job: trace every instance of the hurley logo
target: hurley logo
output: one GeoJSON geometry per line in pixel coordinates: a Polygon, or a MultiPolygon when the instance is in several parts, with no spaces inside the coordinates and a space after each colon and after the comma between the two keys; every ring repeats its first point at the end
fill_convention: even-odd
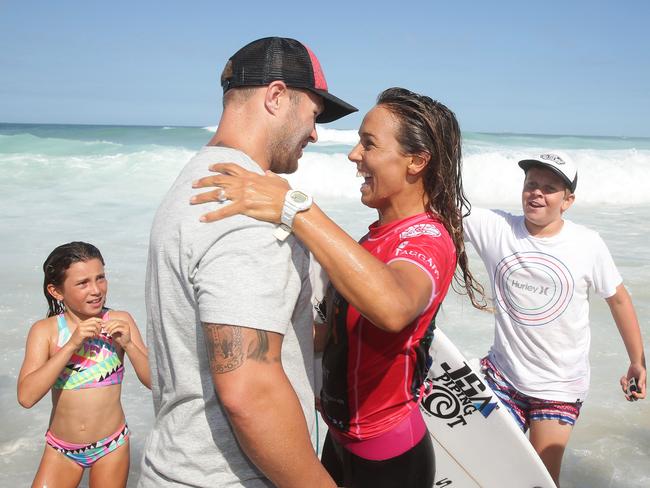
{"type": "Polygon", "coordinates": [[[540,159],[548,160],[553,162],[559,165],[562,165],[566,163],[558,156],[554,154],[542,154],[541,156],[540,154],[540,159]]]}

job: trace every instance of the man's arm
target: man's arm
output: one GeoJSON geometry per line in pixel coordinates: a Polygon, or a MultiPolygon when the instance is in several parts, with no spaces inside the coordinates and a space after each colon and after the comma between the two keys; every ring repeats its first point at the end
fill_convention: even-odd
{"type": "Polygon", "coordinates": [[[276,486],[281,488],[328,487],[336,486],[317,458],[312,446],[304,416],[298,399],[282,367],[281,358],[282,334],[238,326],[203,323],[203,329],[212,378],[217,395],[227,414],[241,448],[249,458],[276,486]]]}
{"type": "Polygon", "coordinates": [[[623,284],[620,284],[617,288],[615,294],[606,299],[620,334],[622,338],[630,360],[630,365],[627,374],[621,378],[620,382],[624,392],[627,387],[629,378],[635,377],[638,383],[639,392],[626,396],[629,400],[646,398],[646,368],[643,344],[639,324],[631,298],[623,284]]]}

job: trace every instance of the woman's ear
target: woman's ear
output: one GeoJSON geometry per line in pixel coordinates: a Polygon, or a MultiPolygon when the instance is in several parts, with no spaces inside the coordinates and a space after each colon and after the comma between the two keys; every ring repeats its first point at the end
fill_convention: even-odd
{"type": "Polygon", "coordinates": [[[55,299],[59,301],[63,301],[63,296],[52,283],[47,285],[47,290],[50,295],[55,299]]]}
{"type": "Polygon", "coordinates": [[[407,167],[407,171],[409,175],[416,175],[423,171],[426,167],[430,159],[430,154],[425,152],[417,154],[411,155],[411,161],[407,167]]]}

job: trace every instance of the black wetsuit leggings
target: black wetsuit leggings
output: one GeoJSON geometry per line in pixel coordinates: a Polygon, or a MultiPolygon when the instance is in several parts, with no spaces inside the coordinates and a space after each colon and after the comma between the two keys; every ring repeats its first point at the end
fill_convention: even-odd
{"type": "Polygon", "coordinates": [[[338,486],[343,486],[347,488],[432,488],[434,483],[435,469],[435,463],[434,452],[430,436],[427,432],[421,441],[407,452],[390,459],[378,461],[364,459],[351,453],[345,449],[328,433],[324,444],[321,461],[338,486]]]}

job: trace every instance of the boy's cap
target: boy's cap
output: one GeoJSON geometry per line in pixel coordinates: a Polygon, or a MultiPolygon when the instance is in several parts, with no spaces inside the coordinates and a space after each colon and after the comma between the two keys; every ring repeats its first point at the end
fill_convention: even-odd
{"type": "Polygon", "coordinates": [[[519,161],[519,165],[525,172],[532,166],[541,166],[550,169],[563,179],[570,191],[574,194],[577,184],[577,169],[571,158],[565,153],[558,151],[554,151],[541,154],[537,156],[519,161]]]}
{"type": "Polygon", "coordinates": [[[324,110],[315,120],[320,123],[325,123],[333,121],[358,110],[358,109],[329,93],[325,77],[318,60],[312,51],[295,39],[276,37],[269,37],[253,41],[236,52],[228,61],[221,77],[221,83],[224,95],[230,88],[249,86],[265,86],[276,80],[280,80],[290,87],[308,90],[322,97],[324,104],[324,110]]]}

